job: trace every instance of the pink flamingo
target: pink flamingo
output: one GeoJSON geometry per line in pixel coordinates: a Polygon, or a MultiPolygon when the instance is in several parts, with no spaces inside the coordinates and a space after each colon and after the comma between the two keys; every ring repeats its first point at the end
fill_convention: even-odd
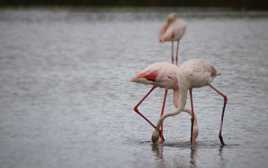
{"type": "MultiPolygon", "coordinates": [[[[154,90],[158,87],[166,89],[165,90],[164,97],[160,115],[161,118],[164,114],[165,106],[168,89],[172,89],[176,91],[178,90],[175,78],[178,68],[176,65],[168,63],[156,63],[149,66],[143,71],[137,74],[138,75],[130,80],[130,81],[140,83],[153,85],[152,87],[146,95],[134,106],[133,110],[143,118],[153,127],[156,129],[156,126],[140,112],[139,107],[142,103],[152,92],[154,90]],[[155,82],[156,78],[160,78],[157,80],[160,82],[155,82]]],[[[198,130],[196,117],[193,117],[194,114],[190,110],[186,109],[185,112],[189,113],[192,117],[192,123],[195,123],[195,126],[196,134],[198,130]]],[[[160,135],[161,139],[160,139],[159,143],[163,143],[164,142],[163,131],[163,126],[162,123],[159,129],[160,133],[160,135]]],[[[173,97],[174,95],[173,103],[175,107],[179,106],[176,95],[177,92],[174,92],[173,97]]],[[[190,138],[194,141],[195,138],[190,138]]]]}
{"type": "MultiPolygon", "coordinates": [[[[186,25],[185,21],[177,17],[175,13],[170,13],[172,14],[169,14],[164,23],[161,27],[160,30],[159,39],[161,43],[168,42],[166,41],[171,41],[171,62],[174,64],[178,65],[179,63],[179,43],[183,36],[184,36],[186,29],[186,25]],[[178,41],[177,42],[176,56],[174,60],[174,41],[178,41]]],[[[164,100],[162,108],[164,110],[165,103],[167,94],[165,93],[168,91],[165,91],[164,98],[164,100]]],[[[163,133],[163,129],[161,127],[161,132],[163,133]]],[[[161,115],[163,115],[163,112],[161,112],[161,115]]],[[[191,93],[190,96],[192,95],[191,93]]],[[[160,126],[162,127],[164,126],[160,126]]],[[[191,99],[192,101],[192,98],[191,99]]],[[[191,103],[192,105],[192,102],[191,103]]]]}
{"type": "MultiPolygon", "coordinates": [[[[165,22],[162,26],[160,30],[160,42],[162,43],[167,41],[171,41],[172,45],[171,52],[171,62],[177,65],[178,65],[179,58],[178,60],[179,41],[183,36],[185,32],[186,28],[186,24],[182,19],[178,19],[175,13],[170,13],[172,14],[169,14],[165,22]],[[177,46],[175,63],[174,60],[174,41],[177,41],[177,46]]],[[[160,115],[161,117],[164,113],[165,106],[168,89],[165,89],[163,102],[161,111],[160,115]]],[[[138,107],[143,100],[143,98],[136,106],[136,108],[134,108],[134,111],[139,112],[138,107]]],[[[154,85],[145,96],[144,99],[155,89],[154,85]]],[[[161,135],[164,135],[163,134],[163,126],[162,124],[160,129],[161,131],[161,135]]],[[[164,140],[164,137],[162,136],[161,137],[161,142],[165,141],[164,140]]],[[[190,96],[192,95],[191,93],[190,96]]]]}
{"type": "Polygon", "coordinates": [[[192,88],[197,88],[201,87],[208,86],[213,89],[217,93],[224,98],[224,102],[222,111],[220,127],[219,134],[219,138],[222,145],[225,145],[222,135],[222,131],[223,121],[225,109],[227,102],[227,96],[211,85],[211,83],[217,75],[221,75],[214,67],[204,60],[200,59],[193,59],[183,63],[179,68],[175,65],[168,63],[157,63],[150,65],[145,69],[137,74],[134,78],[131,79],[132,82],[140,83],[144,84],[153,85],[153,87],[141,100],[134,108],[135,113],[136,112],[143,118],[155,129],[152,135],[152,140],[154,143],[158,142],[162,143],[163,139],[162,130],[162,125],[164,121],[167,117],[178,115],[180,112],[184,111],[192,115],[191,136],[191,144],[195,144],[197,135],[198,135],[197,128],[196,116],[193,109],[193,104],[191,100],[191,104],[192,110],[185,109],[185,106],[187,98],[187,93],[189,89],[191,96],[192,92],[192,88]],[[138,106],[146,99],[153,90],[158,87],[166,89],[166,93],[168,89],[173,89],[173,103],[176,108],[174,112],[165,114],[161,116],[156,125],[155,125],[148,119],[138,110],[138,106]]]}
{"type": "Polygon", "coordinates": [[[178,58],[179,52],[178,54],[179,48],[179,43],[185,33],[186,29],[186,24],[184,20],[177,17],[175,13],[170,13],[172,14],[169,14],[165,21],[160,30],[160,42],[163,43],[169,41],[171,41],[171,61],[177,65],[178,65],[179,61],[178,58]],[[177,41],[176,55],[175,62],[174,60],[174,41],[177,41]]]}

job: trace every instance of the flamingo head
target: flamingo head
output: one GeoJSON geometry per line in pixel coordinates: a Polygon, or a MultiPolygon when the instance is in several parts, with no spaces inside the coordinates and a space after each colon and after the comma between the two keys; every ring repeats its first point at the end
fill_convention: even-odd
{"type": "Polygon", "coordinates": [[[160,139],[160,133],[158,129],[155,129],[153,132],[151,139],[154,144],[158,143],[160,139]]]}
{"type": "Polygon", "coordinates": [[[159,41],[161,43],[163,43],[167,41],[167,40],[164,36],[160,36],[159,41]]]}
{"type": "Polygon", "coordinates": [[[176,13],[171,13],[168,15],[166,20],[168,24],[170,24],[175,21],[177,17],[176,13]]]}
{"type": "Polygon", "coordinates": [[[154,71],[144,71],[139,73],[133,78],[129,80],[131,81],[129,82],[134,82],[139,83],[152,85],[155,84],[157,76],[158,76],[158,73],[154,71]]]}

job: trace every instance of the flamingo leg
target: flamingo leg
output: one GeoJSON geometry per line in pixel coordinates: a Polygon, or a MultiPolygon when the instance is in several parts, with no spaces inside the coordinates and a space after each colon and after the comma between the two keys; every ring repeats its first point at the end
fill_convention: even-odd
{"type": "Polygon", "coordinates": [[[180,40],[178,40],[177,43],[176,53],[176,57],[175,60],[177,66],[179,63],[179,46],[180,40]]]}
{"type": "Polygon", "coordinates": [[[147,118],[140,112],[138,108],[142,103],[152,92],[155,88],[158,88],[155,86],[153,86],[146,94],[137,104],[138,105],[134,106],[133,110],[138,114],[146,121],[154,128],[156,129],[156,126],[147,118]]]}
{"type": "Polygon", "coordinates": [[[191,116],[192,114],[191,121],[191,143],[192,145],[196,144],[196,138],[198,134],[198,130],[194,130],[197,128],[197,121],[196,116],[194,112],[193,98],[192,93],[192,88],[190,88],[189,91],[190,95],[191,109],[191,116]]]}
{"type": "Polygon", "coordinates": [[[226,106],[228,100],[227,96],[220,91],[210,84],[208,86],[213,89],[217,93],[224,98],[224,102],[221,116],[220,128],[219,133],[219,138],[222,145],[226,145],[225,144],[223,140],[222,131],[223,124],[224,114],[226,106]]]}
{"type": "Polygon", "coordinates": [[[172,39],[171,44],[171,61],[173,65],[174,62],[174,41],[172,39]]]}
{"type": "MultiPolygon", "coordinates": [[[[164,114],[165,107],[166,101],[168,90],[169,89],[165,89],[163,102],[160,115],[161,118],[164,114]]],[[[164,127],[163,129],[163,124],[161,124],[160,129],[160,139],[161,137],[160,143],[163,143],[165,140],[163,135],[163,131],[164,127]]]]}

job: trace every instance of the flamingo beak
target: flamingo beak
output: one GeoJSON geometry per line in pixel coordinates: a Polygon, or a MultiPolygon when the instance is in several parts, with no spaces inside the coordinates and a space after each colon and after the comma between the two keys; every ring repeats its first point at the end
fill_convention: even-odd
{"type": "Polygon", "coordinates": [[[132,78],[128,81],[133,82],[137,82],[138,81],[138,77],[136,76],[132,78]]]}
{"type": "Polygon", "coordinates": [[[130,82],[141,83],[146,84],[150,84],[153,82],[148,80],[147,79],[142,77],[137,76],[135,77],[130,79],[130,82]]]}
{"type": "Polygon", "coordinates": [[[134,77],[129,80],[130,82],[134,82],[139,83],[143,78],[144,80],[143,76],[140,75],[143,73],[138,73],[134,76],[136,77],[134,77]]]}
{"type": "Polygon", "coordinates": [[[130,82],[133,82],[147,84],[152,84],[154,83],[156,79],[158,74],[156,73],[158,72],[141,72],[137,74],[134,78],[130,79],[130,82]]]}
{"type": "Polygon", "coordinates": [[[143,76],[142,78],[140,74],[137,74],[137,75],[129,80],[131,82],[140,83],[141,81],[146,80],[143,76]]]}

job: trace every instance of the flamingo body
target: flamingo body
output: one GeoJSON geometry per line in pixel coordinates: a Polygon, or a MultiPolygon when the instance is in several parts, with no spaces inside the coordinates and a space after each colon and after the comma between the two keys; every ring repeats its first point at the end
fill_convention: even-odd
{"type": "Polygon", "coordinates": [[[160,31],[160,42],[163,43],[169,41],[178,41],[182,38],[185,33],[186,29],[186,24],[184,20],[180,19],[177,19],[170,23],[164,23],[160,31]]]}
{"type": "Polygon", "coordinates": [[[180,66],[180,69],[185,76],[190,82],[191,89],[192,88],[197,88],[205,86],[209,84],[214,80],[216,76],[220,75],[220,74],[216,69],[215,67],[210,64],[205,60],[201,59],[194,59],[187,61],[180,66]]]}
{"type": "Polygon", "coordinates": [[[219,74],[215,68],[215,67],[210,64],[205,60],[201,59],[193,59],[185,62],[179,67],[173,64],[164,62],[151,64],[146,68],[137,74],[131,81],[144,84],[148,84],[156,86],[163,88],[172,89],[177,89],[181,87],[189,89],[190,88],[196,88],[205,86],[211,83],[214,79],[219,74]]]}
{"type": "Polygon", "coordinates": [[[162,88],[171,89],[175,89],[179,87],[176,84],[178,72],[178,67],[175,65],[170,63],[162,62],[160,63],[155,63],[150,65],[146,68],[140,72],[133,78],[130,80],[133,82],[139,83],[153,85],[162,88]]]}
{"type": "Polygon", "coordinates": [[[175,13],[170,13],[172,14],[169,14],[164,23],[161,27],[159,37],[160,43],[162,43],[170,41],[171,43],[171,62],[178,65],[179,61],[179,45],[180,41],[184,35],[186,30],[186,24],[184,20],[177,17],[175,13]],[[176,55],[174,59],[174,41],[175,41],[177,42],[176,55]]]}

